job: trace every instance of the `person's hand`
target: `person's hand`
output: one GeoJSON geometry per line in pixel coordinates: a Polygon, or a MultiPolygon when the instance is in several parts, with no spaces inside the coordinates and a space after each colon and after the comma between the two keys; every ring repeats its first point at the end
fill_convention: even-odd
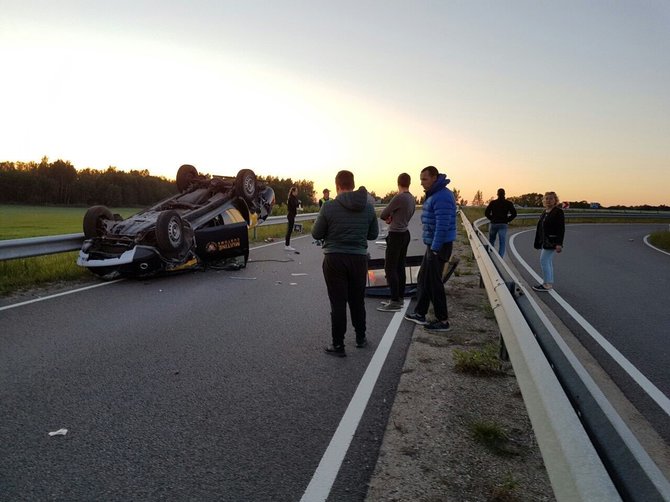
{"type": "Polygon", "coordinates": [[[557,253],[561,253],[562,251],[562,245],[556,245],[555,249],[557,253]]]}
{"type": "Polygon", "coordinates": [[[392,216],[388,216],[384,221],[386,222],[384,223],[391,224],[392,220],[392,216]]]}

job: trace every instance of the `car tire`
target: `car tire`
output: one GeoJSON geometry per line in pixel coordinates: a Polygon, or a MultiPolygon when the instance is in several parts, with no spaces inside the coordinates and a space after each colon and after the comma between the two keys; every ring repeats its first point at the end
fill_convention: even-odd
{"type": "Polygon", "coordinates": [[[178,256],[183,250],[185,242],[184,224],[182,219],[176,211],[171,210],[161,212],[158,216],[156,224],[156,240],[158,249],[165,257],[172,258],[178,256]]]}
{"type": "Polygon", "coordinates": [[[113,220],[114,218],[112,212],[105,206],[98,205],[90,207],[85,214],[83,221],[83,231],[86,239],[102,236],[105,230],[104,225],[104,220],[113,220]]]}
{"type": "Polygon", "coordinates": [[[186,164],[181,166],[178,170],[176,178],[176,182],[179,192],[184,192],[190,185],[198,176],[198,172],[196,168],[191,165],[186,164]]]}
{"type": "Polygon", "coordinates": [[[243,169],[238,172],[236,177],[234,190],[236,195],[246,200],[247,202],[252,203],[256,195],[256,184],[257,182],[255,173],[249,169],[243,169]]]}

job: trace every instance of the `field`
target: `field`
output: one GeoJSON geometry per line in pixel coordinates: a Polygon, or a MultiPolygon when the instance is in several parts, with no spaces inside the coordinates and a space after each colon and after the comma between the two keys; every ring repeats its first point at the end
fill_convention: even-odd
{"type": "MultiPolygon", "coordinates": [[[[73,207],[9,206],[0,204],[0,240],[78,233],[82,233],[82,221],[87,208],[73,207]]],[[[76,265],[77,251],[66,253],[5,261],[0,261],[0,295],[6,295],[19,290],[50,282],[80,280],[92,276],[89,271],[76,265]]],[[[257,242],[269,238],[279,238],[285,234],[285,224],[264,226],[249,230],[250,242],[257,242]]],[[[117,213],[125,218],[139,211],[139,208],[111,208],[112,212],[117,213]]],[[[311,231],[311,222],[303,222],[304,233],[311,231]]]]}

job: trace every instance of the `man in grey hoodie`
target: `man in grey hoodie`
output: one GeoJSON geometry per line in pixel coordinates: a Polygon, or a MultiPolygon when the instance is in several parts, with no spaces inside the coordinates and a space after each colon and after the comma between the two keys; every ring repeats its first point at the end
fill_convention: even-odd
{"type": "Polygon", "coordinates": [[[337,196],[332,202],[323,205],[312,228],[312,238],[323,241],[324,258],[322,267],[331,308],[331,326],[332,344],[324,348],[327,354],[342,357],[346,356],[344,341],[347,325],[346,307],[348,303],[352,322],[356,335],[356,347],[361,348],[367,346],[366,331],[365,291],[367,272],[367,241],[376,239],[379,231],[378,223],[373,206],[368,201],[367,192],[364,188],[354,191],[355,184],[353,172],[344,170],[337,173],[335,180],[337,196]]]}

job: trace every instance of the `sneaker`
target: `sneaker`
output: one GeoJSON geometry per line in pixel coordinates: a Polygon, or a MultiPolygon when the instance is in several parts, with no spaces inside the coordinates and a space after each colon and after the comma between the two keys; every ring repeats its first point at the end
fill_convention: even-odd
{"type": "Polygon", "coordinates": [[[296,249],[289,245],[287,246],[285,246],[285,251],[296,251],[296,249]]]}
{"type": "Polygon", "coordinates": [[[404,303],[391,301],[390,302],[383,304],[377,308],[378,311],[387,312],[399,312],[402,308],[404,303]]]}
{"type": "Polygon", "coordinates": [[[424,327],[427,331],[438,332],[446,332],[451,330],[450,325],[448,321],[434,321],[436,322],[426,324],[424,327]]]}
{"type": "Polygon", "coordinates": [[[552,288],[546,288],[543,284],[540,284],[532,286],[532,289],[539,292],[547,292],[551,291],[552,288]]]}
{"type": "Polygon", "coordinates": [[[336,346],[332,344],[324,348],[325,352],[329,355],[332,355],[338,357],[346,357],[346,354],[344,345],[338,345],[336,346]]]}
{"type": "Polygon", "coordinates": [[[367,346],[368,344],[367,338],[364,337],[364,338],[356,340],[356,347],[359,348],[363,348],[367,346]]]}
{"type": "Polygon", "coordinates": [[[428,323],[425,316],[417,313],[409,313],[404,315],[404,318],[419,325],[424,325],[428,324],[428,323]]]}

